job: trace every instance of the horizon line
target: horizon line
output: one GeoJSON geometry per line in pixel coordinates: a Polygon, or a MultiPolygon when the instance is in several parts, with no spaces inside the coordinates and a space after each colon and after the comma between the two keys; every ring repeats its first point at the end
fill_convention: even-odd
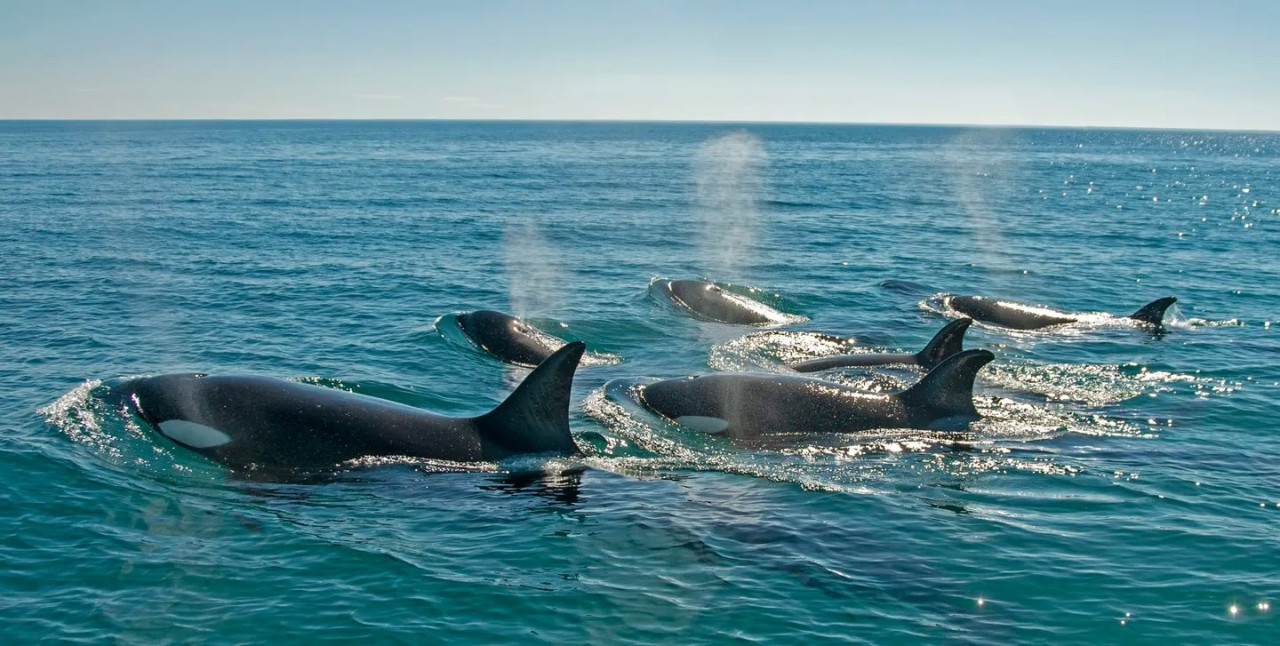
{"type": "Polygon", "coordinates": [[[1056,129],[1195,132],[1224,132],[1246,134],[1280,134],[1280,129],[1170,126],[1032,124],[1020,123],[1000,124],[867,121],[827,121],[684,119],[618,119],[596,118],[487,118],[403,117],[174,117],[162,118],[140,117],[112,118],[18,118],[0,117],[0,123],[25,122],[55,123],[60,122],[296,122],[355,122],[528,123],[598,123],[625,124],[750,125],[877,126],[992,129],[1056,129]]]}

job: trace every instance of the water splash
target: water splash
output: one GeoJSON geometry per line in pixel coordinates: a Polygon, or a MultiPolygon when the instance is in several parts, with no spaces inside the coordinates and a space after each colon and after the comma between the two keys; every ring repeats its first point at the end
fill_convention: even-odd
{"type": "Polygon", "coordinates": [[[694,173],[697,189],[697,211],[703,225],[702,254],[707,264],[706,270],[714,276],[733,277],[741,263],[754,257],[755,238],[760,219],[758,204],[763,188],[762,171],[767,161],[767,155],[759,138],[743,130],[721,136],[703,143],[695,158],[694,173]]]}
{"type": "Polygon", "coordinates": [[[1188,376],[1162,371],[1152,371],[1135,365],[1077,364],[1056,363],[1046,364],[1016,360],[1005,360],[986,367],[981,375],[982,381],[1009,390],[1039,394],[1051,401],[1076,402],[1096,406],[1118,403],[1145,394],[1171,392],[1170,382],[1193,380],[1188,376]]]}
{"type": "Polygon", "coordinates": [[[103,383],[99,380],[89,380],[77,386],[54,401],[36,411],[40,415],[50,424],[76,442],[89,446],[97,452],[114,461],[121,461],[123,457],[118,438],[104,431],[102,423],[106,410],[93,395],[102,389],[103,383]]]}
{"type": "Polygon", "coordinates": [[[125,377],[106,381],[88,380],[72,389],[54,401],[36,411],[46,422],[77,444],[88,448],[94,455],[113,467],[139,468],[155,477],[166,478],[170,476],[193,477],[207,480],[212,468],[206,469],[197,463],[188,463],[174,444],[159,440],[153,433],[139,425],[138,420],[121,405],[109,401],[110,389],[135,377],[125,377]]]}

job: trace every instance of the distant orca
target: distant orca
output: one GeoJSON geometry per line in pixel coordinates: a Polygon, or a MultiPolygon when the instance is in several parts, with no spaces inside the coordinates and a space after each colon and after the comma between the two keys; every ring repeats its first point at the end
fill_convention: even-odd
{"type": "Polygon", "coordinates": [[[692,430],[720,434],[735,440],[750,440],[765,435],[842,433],[879,428],[953,429],[979,417],[971,398],[975,373],[995,357],[987,350],[970,350],[950,356],[909,389],[893,394],[868,393],[830,382],[799,376],[753,374],[722,374],[662,381],[645,386],[641,391],[642,402],[654,411],[692,430]]]}
{"type": "Polygon", "coordinates": [[[365,456],[404,456],[468,462],[500,460],[513,455],[531,453],[578,454],[567,423],[572,378],[586,345],[575,341],[560,349],[535,369],[504,402],[485,415],[467,418],[445,417],[413,407],[349,392],[266,377],[172,374],[134,380],[114,389],[149,426],[168,439],[236,470],[294,471],[320,469],[365,456]]]}
{"type": "Polygon", "coordinates": [[[791,364],[791,368],[799,372],[814,372],[836,368],[899,364],[918,365],[926,369],[932,369],[948,357],[961,351],[965,332],[972,323],[972,319],[964,318],[952,322],[943,327],[920,352],[911,354],[875,353],[838,355],[818,358],[791,364]]]}
{"type": "MultiPolygon", "coordinates": [[[[1048,307],[982,296],[946,294],[942,296],[943,304],[964,315],[983,322],[1014,329],[1027,330],[1078,322],[1082,319],[1081,315],[1056,310],[1048,307]]],[[[1177,299],[1173,297],[1164,297],[1151,302],[1127,317],[1157,330],[1162,329],[1162,323],[1165,312],[1177,299]]]]}
{"type": "Polygon", "coordinates": [[[457,315],[457,322],[462,331],[478,346],[501,361],[526,366],[536,366],[549,357],[564,345],[564,341],[537,330],[520,319],[496,311],[481,310],[457,315]]]}
{"type": "Polygon", "coordinates": [[[709,281],[684,279],[686,280],[664,280],[659,285],[659,289],[673,302],[700,318],[723,323],[753,325],[784,322],[788,319],[785,314],[765,304],[736,293],[728,291],[709,281]]]}

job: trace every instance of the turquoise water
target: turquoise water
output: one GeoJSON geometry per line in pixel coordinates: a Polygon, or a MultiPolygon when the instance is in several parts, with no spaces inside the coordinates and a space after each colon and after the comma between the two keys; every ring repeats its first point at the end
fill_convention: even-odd
{"type": "MultiPolygon", "coordinates": [[[[8,640],[261,642],[270,638],[634,643],[763,642],[1270,643],[1280,589],[1280,287],[1280,134],[778,125],[371,122],[0,123],[0,441],[1,610],[8,640]],[[462,343],[447,314],[481,308],[516,311],[558,337],[586,340],[597,356],[576,377],[571,424],[587,458],[480,465],[385,460],[302,482],[247,481],[150,433],[101,402],[103,388],[128,376],[199,370],[297,377],[462,416],[497,404],[525,372],[498,364],[462,343]],[[998,358],[979,375],[977,404],[986,417],[961,435],[889,430],[741,448],[669,425],[634,403],[635,383],[716,370],[780,370],[781,360],[849,350],[813,332],[855,336],[857,348],[915,352],[946,321],[930,305],[937,292],[981,293],[1123,316],[1160,295],[1180,298],[1161,337],[1101,319],[1072,329],[1019,334],[975,325],[966,346],[990,348],[998,358]],[[792,324],[758,330],[693,320],[652,295],[653,278],[711,277],[794,315],[792,324]]],[[[869,389],[895,389],[918,378],[909,368],[829,375],[869,389]]]]}

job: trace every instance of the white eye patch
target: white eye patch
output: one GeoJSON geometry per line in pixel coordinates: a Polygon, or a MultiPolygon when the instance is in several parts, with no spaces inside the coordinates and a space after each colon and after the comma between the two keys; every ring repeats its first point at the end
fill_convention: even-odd
{"type": "Polygon", "coordinates": [[[231,443],[231,437],[216,429],[200,424],[184,420],[173,419],[160,422],[158,426],[163,434],[178,443],[195,448],[209,448],[231,443]]]}
{"type": "Polygon", "coordinates": [[[719,433],[725,430],[729,425],[728,421],[717,417],[701,416],[681,416],[676,419],[677,423],[689,429],[705,433],[712,434],[719,433]]]}

